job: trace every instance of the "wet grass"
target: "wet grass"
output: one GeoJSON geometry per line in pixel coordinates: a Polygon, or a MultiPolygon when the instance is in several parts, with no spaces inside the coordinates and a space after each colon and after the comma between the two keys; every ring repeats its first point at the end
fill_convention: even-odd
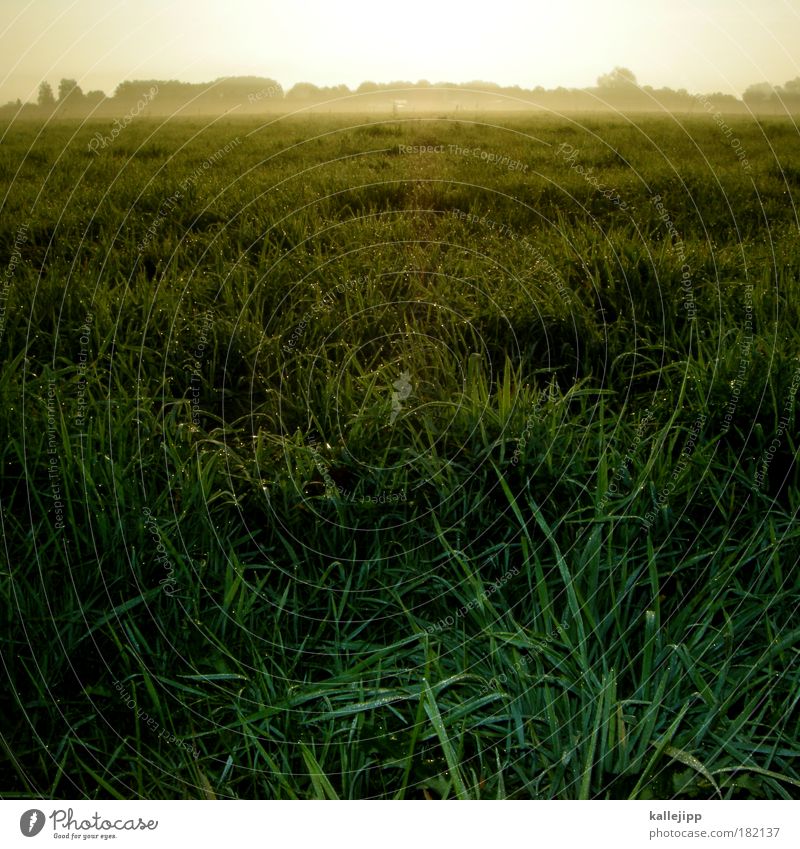
{"type": "Polygon", "coordinates": [[[2,219],[2,453],[3,743],[2,793],[8,796],[320,798],[787,798],[798,796],[798,414],[800,340],[796,133],[787,123],[730,119],[752,171],[710,119],[587,119],[409,120],[376,125],[365,119],[135,123],[99,156],[86,149],[98,126],[69,123],[1,129],[2,219]],[[505,156],[529,166],[515,173],[448,145],[505,156]],[[446,145],[444,154],[399,154],[400,145],[446,145]],[[570,161],[558,148],[566,140],[579,153],[570,161]]]}

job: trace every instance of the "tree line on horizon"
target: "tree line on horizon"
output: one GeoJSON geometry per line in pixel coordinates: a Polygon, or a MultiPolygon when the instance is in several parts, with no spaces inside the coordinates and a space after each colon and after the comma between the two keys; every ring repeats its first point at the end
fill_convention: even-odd
{"type": "Polygon", "coordinates": [[[99,90],[84,92],[76,79],[61,79],[56,93],[46,80],[39,85],[37,103],[11,102],[0,108],[3,117],[100,117],[118,117],[131,113],[155,116],[225,114],[256,114],[304,110],[316,112],[351,111],[385,112],[464,111],[512,111],[538,109],[561,111],[646,111],[701,112],[710,108],[721,112],[800,113],[800,76],[777,87],[765,82],[749,86],[740,99],[728,94],[691,95],[686,89],[658,88],[640,84],[631,70],[618,66],[609,73],[600,76],[595,87],[546,89],[540,86],[530,89],[481,81],[461,83],[417,81],[363,82],[353,90],[346,85],[320,86],[301,81],[286,91],[275,79],[254,76],[224,77],[208,83],[190,83],[173,80],[134,80],[120,83],[111,97],[99,90]]]}

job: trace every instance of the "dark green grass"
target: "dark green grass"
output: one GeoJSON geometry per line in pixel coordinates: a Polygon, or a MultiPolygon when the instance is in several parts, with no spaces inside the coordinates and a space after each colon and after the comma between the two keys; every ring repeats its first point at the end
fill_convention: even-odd
{"type": "Polygon", "coordinates": [[[797,133],[791,123],[729,120],[753,168],[745,172],[729,140],[710,119],[591,118],[365,123],[365,119],[135,123],[97,157],[86,146],[101,124],[2,127],[0,259],[11,270],[2,336],[2,441],[3,755],[0,792],[7,796],[341,798],[786,798],[798,796],[800,479],[797,464],[800,344],[797,133]],[[397,145],[460,144],[527,163],[523,174],[457,154],[402,155],[397,145]],[[578,162],[627,204],[623,210],[556,153],[562,141],[579,150],[578,162]],[[392,422],[392,385],[405,370],[414,386],[392,422]],[[202,163],[237,137],[242,141],[205,169],[202,163]],[[652,195],[660,195],[675,233],[660,217],[652,195]],[[54,511],[53,482],[59,487],[64,516],[54,511]]]}

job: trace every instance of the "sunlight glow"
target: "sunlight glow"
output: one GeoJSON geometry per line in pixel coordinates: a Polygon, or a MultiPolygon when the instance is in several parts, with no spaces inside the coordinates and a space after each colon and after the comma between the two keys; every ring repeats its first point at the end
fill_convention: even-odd
{"type": "Polygon", "coordinates": [[[123,79],[152,78],[205,82],[221,76],[250,74],[274,77],[287,88],[300,80],[327,85],[426,79],[432,82],[486,80],[504,85],[581,87],[594,84],[597,77],[619,64],[632,68],[642,84],[739,94],[750,84],[764,80],[779,84],[800,75],[800,8],[790,0],[586,0],[495,0],[491,3],[468,0],[360,0],[280,2],[257,0],[142,0],[136,3],[80,0],[68,5],[58,0],[3,0],[0,17],[0,98],[29,97],[43,78],[76,77],[85,91],[99,88],[110,94],[123,79]]]}

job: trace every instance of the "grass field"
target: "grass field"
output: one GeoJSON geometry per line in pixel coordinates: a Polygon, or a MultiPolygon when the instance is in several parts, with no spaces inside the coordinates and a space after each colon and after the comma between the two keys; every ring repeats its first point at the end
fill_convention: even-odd
{"type": "Polygon", "coordinates": [[[332,117],[133,123],[99,150],[89,142],[110,132],[110,123],[17,124],[0,128],[0,309],[2,459],[3,753],[0,792],[6,796],[197,798],[797,798],[800,702],[798,391],[800,387],[800,145],[791,121],[699,118],[477,117],[453,119],[332,117]]]}

